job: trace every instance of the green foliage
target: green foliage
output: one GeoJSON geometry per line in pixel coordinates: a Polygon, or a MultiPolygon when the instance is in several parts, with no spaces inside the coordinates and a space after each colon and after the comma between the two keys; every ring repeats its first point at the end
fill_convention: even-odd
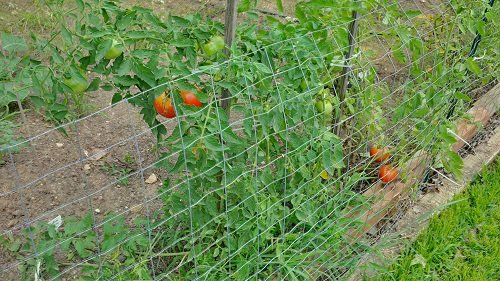
{"type": "Polygon", "coordinates": [[[29,95],[29,78],[25,69],[26,65],[29,61],[29,58],[21,56],[28,48],[24,39],[20,37],[4,33],[1,33],[1,37],[2,45],[0,51],[0,90],[2,94],[0,97],[0,107],[8,113],[8,106],[19,99],[20,103],[29,95]]]}
{"type": "Polygon", "coordinates": [[[97,232],[93,230],[93,218],[92,213],[88,213],[84,218],[69,217],[61,220],[62,224],[52,221],[48,223],[39,223],[23,230],[20,236],[7,235],[0,237],[0,245],[6,248],[22,262],[19,268],[22,280],[32,280],[36,274],[39,279],[52,278],[59,279],[65,268],[62,264],[70,264],[77,261],[86,260],[82,265],[80,280],[97,280],[101,278],[121,278],[125,280],[151,280],[146,264],[136,265],[134,270],[128,271],[127,268],[149,254],[150,246],[147,235],[143,230],[146,226],[146,221],[139,219],[135,220],[133,227],[127,226],[123,216],[110,213],[105,217],[104,222],[97,232]],[[36,258],[25,258],[32,253],[37,253],[36,258]],[[101,257],[93,257],[97,251],[101,253],[101,257]],[[101,266],[102,276],[99,269],[101,266]]]}
{"type": "Polygon", "coordinates": [[[456,196],[452,204],[438,215],[432,218],[428,228],[423,232],[411,246],[407,247],[393,265],[383,271],[387,271],[372,280],[494,280],[498,275],[498,257],[500,250],[500,230],[499,219],[500,209],[498,203],[500,199],[500,162],[496,161],[489,169],[485,169],[480,177],[473,182],[464,193],[456,196]]]}
{"type": "MultiPolygon", "coordinates": [[[[30,46],[20,37],[3,35],[3,53],[7,107],[21,95],[29,99],[48,119],[58,123],[84,115],[86,93],[99,90],[113,92],[112,104],[126,99],[137,108],[157,139],[162,152],[157,168],[168,171],[172,178],[165,181],[159,194],[163,201],[163,209],[154,222],[143,220],[130,229],[123,217],[109,217],[96,235],[91,214],[82,220],[67,219],[62,231],[48,223],[29,228],[22,238],[9,238],[8,247],[22,258],[36,251],[43,253],[22,263],[26,279],[41,266],[41,275],[52,278],[60,273],[62,266],[53,249],[57,245],[66,254],[68,262],[76,264],[83,260],[83,279],[150,279],[153,271],[164,278],[217,280],[229,276],[236,280],[271,278],[282,280],[336,278],[354,266],[368,246],[350,241],[348,230],[359,222],[346,215],[368,201],[353,189],[360,184],[371,184],[369,163],[359,159],[357,169],[347,169],[347,159],[371,143],[392,147],[392,163],[402,166],[418,150],[431,153],[448,172],[460,175],[462,161],[450,148],[454,141],[452,121],[445,118],[450,99],[456,97],[462,110],[470,100],[464,93],[471,78],[465,70],[480,75],[483,63],[461,51],[462,39],[449,36],[470,24],[468,15],[457,19],[446,13],[439,16],[425,16],[416,11],[405,11],[384,1],[300,1],[295,8],[296,22],[269,17],[259,22],[249,15],[249,21],[238,26],[236,39],[231,47],[222,43],[223,24],[198,15],[158,17],[151,10],[136,6],[125,9],[114,0],[77,1],[74,10],[54,14],[61,27],[47,39],[32,33],[30,46]],[[376,54],[373,50],[356,50],[350,62],[354,69],[344,101],[336,95],[348,42],[348,25],[354,9],[386,30],[382,33],[398,63],[409,65],[404,84],[395,89],[379,79],[375,68],[370,66],[376,54]],[[177,117],[167,120],[158,115],[152,101],[163,92],[171,98],[177,117]],[[192,91],[204,105],[196,107],[183,103],[180,91],[192,91]],[[411,19],[439,34],[432,37],[424,36],[405,19],[411,19]],[[223,91],[230,94],[230,108],[224,111],[219,104],[223,91]],[[340,135],[332,134],[332,119],[341,122],[340,135]],[[332,108],[314,107],[317,101],[330,103],[332,108]],[[47,58],[35,60],[33,53],[45,54],[47,58]],[[345,145],[352,143],[358,148],[354,153],[345,145]],[[166,122],[175,124],[173,131],[167,131],[166,122]],[[231,52],[230,60],[222,51],[223,47],[231,52]],[[28,234],[34,236],[34,246],[29,243],[28,234]],[[384,13],[368,12],[383,7],[384,13]],[[13,53],[31,51],[23,57],[13,53]],[[21,91],[23,84],[33,92],[21,91]],[[459,24],[443,25],[450,20],[459,24]]],[[[102,168],[125,183],[133,168],[111,164],[102,168]]],[[[364,39],[379,26],[366,25],[359,32],[364,39]]],[[[255,1],[241,1],[240,11],[250,10],[255,1]]],[[[479,32],[488,32],[480,24],[479,32]]],[[[3,142],[12,143],[13,138],[7,138],[3,142]]]]}
{"type": "Polygon", "coordinates": [[[29,58],[21,56],[28,48],[26,41],[21,37],[10,35],[12,34],[1,33],[0,37],[2,43],[0,51],[0,142],[0,164],[3,164],[3,155],[9,152],[17,151],[19,147],[13,149],[9,147],[15,146],[19,139],[14,132],[17,125],[11,120],[16,113],[11,110],[12,103],[22,103],[29,94],[29,88],[30,80],[28,76],[28,72],[25,68],[29,62],[29,58]]]}
{"type": "Polygon", "coordinates": [[[6,162],[3,158],[7,153],[12,152],[19,151],[20,147],[16,147],[21,142],[15,135],[15,129],[17,125],[11,121],[6,119],[6,117],[0,117],[0,132],[3,132],[0,136],[0,167],[6,162]],[[15,147],[14,149],[10,147],[15,147]]]}

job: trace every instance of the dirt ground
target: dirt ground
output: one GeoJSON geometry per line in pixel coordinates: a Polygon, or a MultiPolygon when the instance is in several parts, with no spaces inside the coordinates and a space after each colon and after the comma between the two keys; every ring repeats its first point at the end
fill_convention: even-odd
{"type": "MultiPolygon", "coordinates": [[[[53,124],[44,120],[42,115],[29,110],[25,112],[27,123],[23,124],[20,117],[18,121],[21,126],[17,134],[28,140],[23,148],[17,153],[12,153],[12,159],[7,156],[7,163],[0,168],[0,233],[21,228],[41,220],[47,221],[57,216],[82,216],[90,211],[94,212],[97,222],[110,212],[126,212],[130,209],[130,213],[144,212],[143,204],[145,199],[156,197],[158,188],[168,175],[164,172],[151,167],[158,159],[158,153],[155,149],[155,140],[136,108],[123,103],[108,109],[113,93],[98,91],[90,94],[89,102],[97,109],[107,108],[100,112],[72,125],[64,126],[68,136],[53,128],[53,124]],[[154,183],[145,184],[142,178],[148,179],[153,174],[158,178],[154,183]],[[151,168],[145,170],[144,175],[140,173],[140,165],[151,168]],[[140,135],[137,141],[138,151],[135,146],[133,135],[140,135]],[[117,180],[130,174],[128,180],[117,180]],[[88,157],[93,160],[78,161],[88,157]]],[[[199,12],[217,19],[223,20],[225,0],[157,0],[149,1],[127,0],[126,5],[141,5],[151,8],[160,15],[165,14],[185,14],[193,12],[199,12]]],[[[20,0],[16,1],[0,0],[0,16],[5,20],[1,26],[3,30],[11,31],[31,23],[22,21],[16,21],[15,17],[30,9],[34,4],[29,0],[20,0]]],[[[276,11],[275,0],[260,1],[259,8],[276,11]]],[[[285,13],[293,13],[293,7],[296,1],[286,1],[285,13]]],[[[155,209],[160,203],[153,200],[148,203],[155,209]]],[[[172,130],[174,125],[166,123],[168,130],[172,130]]]]}
{"type": "MultiPolygon", "coordinates": [[[[0,31],[20,33],[31,31],[35,25],[43,32],[50,32],[51,25],[47,23],[45,15],[41,16],[42,8],[34,4],[34,0],[0,0],[0,31]]],[[[226,0],[127,0],[123,0],[122,3],[129,6],[137,5],[153,9],[159,16],[165,16],[169,14],[182,15],[197,12],[214,19],[223,20],[226,0]]],[[[270,11],[277,11],[275,0],[260,0],[257,8],[270,11]]],[[[285,15],[293,16],[294,12],[294,6],[299,0],[287,0],[283,2],[285,15]]],[[[64,5],[71,6],[74,1],[70,1],[66,0],[64,5]]]]}

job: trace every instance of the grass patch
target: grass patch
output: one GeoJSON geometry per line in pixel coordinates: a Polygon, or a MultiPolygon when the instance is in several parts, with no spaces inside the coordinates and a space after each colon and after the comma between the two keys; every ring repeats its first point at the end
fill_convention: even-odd
{"type": "Polygon", "coordinates": [[[500,272],[500,161],[499,158],[488,168],[483,170],[479,177],[469,186],[465,192],[456,196],[453,204],[438,215],[432,218],[428,227],[411,246],[406,248],[393,265],[388,268],[386,272],[379,275],[375,280],[488,280],[499,280],[500,272]]]}

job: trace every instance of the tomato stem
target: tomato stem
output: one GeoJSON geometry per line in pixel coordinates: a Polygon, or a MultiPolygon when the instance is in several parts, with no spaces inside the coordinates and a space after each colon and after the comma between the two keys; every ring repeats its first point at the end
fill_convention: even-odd
{"type": "Polygon", "coordinates": [[[206,118],[203,126],[202,129],[200,136],[200,139],[203,138],[209,118],[212,107],[212,96],[209,101],[209,106],[207,112],[206,118]]]}

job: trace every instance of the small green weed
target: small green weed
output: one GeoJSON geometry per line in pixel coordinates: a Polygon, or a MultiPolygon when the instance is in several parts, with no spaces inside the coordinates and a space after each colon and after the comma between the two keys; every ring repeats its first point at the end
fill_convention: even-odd
{"type": "Polygon", "coordinates": [[[100,169],[105,172],[113,176],[118,180],[118,184],[125,186],[128,186],[129,182],[129,178],[128,175],[134,171],[134,159],[130,153],[127,153],[122,160],[118,159],[116,163],[112,162],[106,162],[102,165],[100,169]]]}
{"type": "Polygon", "coordinates": [[[17,144],[22,140],[16,136],[14,130],[19,126],[13,122],[0,116],[0,132],[3,132],[0,136],[0,166],[4,165],[6,161],[5,156],[7,154],[10,152],[15,152],[19,150],[20,146],[12,148],[11,147],[17,144]]]}
{"type": "Polygon", "coordinates": [[[8,234],[0,237],[0,246],[12,253],[18,260],[23,261],[28,256],[36,253],[36,257],[25,261],[18,268],[21,275],[21,280],[47,280],[53,278],[58,279],[67,266],[80,262],[82,275],[79,280],[96,280],[103,277],[107,279],[113,276],[121,280],[151,280],[148,272],[144,256],[151,253],[148,237],[143,230],[147,223],[142,219],[136,219],[132,226],[126,225],[124,216],[113,214],[108,214],[105,219],[105,223],[94,232],[92,214],[88,213],[82,220],[72,217],[61,219],[59,224],[51,222],[41,222],[23,230],[21,235],[8,234]],[[138,263],[131,271],[126,270],[127,266],[138,263]],[[94,255],[99,252],[101,253],[100,259],[94,255]],[[98,270],[102,267],[102,273],[98,270]]]}

